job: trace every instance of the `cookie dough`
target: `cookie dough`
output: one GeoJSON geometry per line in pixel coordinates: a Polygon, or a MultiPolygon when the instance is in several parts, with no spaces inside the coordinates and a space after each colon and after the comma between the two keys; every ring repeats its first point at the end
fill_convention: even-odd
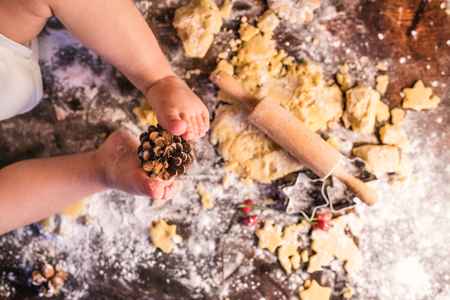
{"type": "Polygon", "coordinates": [[[283,237],[281,245],[278,250],[278,257],[281,264],[288,274],[290,274],[292,269],[296,269],[300,267],[300,263],[301,259],[298,249],[301,245],[301,243],[298,239],[298,234],[303,228],[303,224],[296,224],[285,227],[283,234],[283,237]]]}
{"type": "Polygon", "coordinates": [[[404,88],[403,93],[405,94],[405,98],[403,100],[402,107],[406,109],[412,109],[418,111],[424,110],[425,109],[429,109],[436,108],[440,102],[440,98],[433,94],[431,87],[425,87],[422,81],[418,80],[415,84],[413,88],[404,88]]]}
{"type": "Polygon", "coordinates": [[[230,18],[233,6],[236,1],[237,0],[224,0],[221,7],[220,8],[220,12],[223,19],[226,19],[230,18]]]}
{"type": "Polygon", "coordinates": [[[395,108],[391,110],[391,120],[394,125],[402,125],[405,121],[405,112],[403,109],[399,108],[395,108]]]}
{"type": "Polygon", "coordinates": [[[276,13],[278,17],[289,23],[300,24],[313,20],[314,16],[314,11],[321,6],[320,0],[268,0],[267,2],[270,9],[276,13]]]}
{"type": "Polygon", "coordinates": [[[394,146],[380,145],[363,145],[365,146],[360,146],[353,149],[353,154],[357,157],[363,159],[366,163],[366,168],[369,172],[376,173],[388,173],[397,172],[400,160],[398,148],[394,146]]]}
{"type": "Polygon", "coordinates": [[[387,71],[388,69],[387,65],[383,62],[379,62],[376,66],[377,69],[381,71],[387,71]]]}
{"type": "Polygon", "coordinates": [[[61,215],[65,215],[71,217],[73,221],[76,221],[80,216],[82,211],[84,207],[85,202],[86,201],[82,200],[78,202],[69,207],[65,208],[61,213],[61,215]]]}
{"type": "Polygon", "coordinates": [[[296,269],[300,267],[301,257],[297,249],[301,246],[301,242],[298,239],[298,234],[305,226],[303,223],[290,225],[285,227],[282,235],[282,228],[279,224],[274,226],[270,223],[267,220],[262,228],[255,230],[255,233],[259,239],[258,248],[266,248],[273,253],[278,249],[278,257],[281,264],[288,274],[290,274],[293,268],[296,269]]]}
{"type": "Polygon", "coordinates": [[[407,157],[403,155],[400,160],[400,162],[398,168],[396,172],[397,176],[401,179],[403,178],[407,178],[411,176],[413,172],[413,166],[411,160],[407,157]]]}
{"type": "Polygon", "coordinates": [[[380,94],[368,86],[360,83],[359,85],[347,91],[346,96],[346,109],[343,115],[342,119],[346,128],[352,127],[353,131],[363,134],[368,133],[372,133],[374,129],[375,121],[378,111],[382,108],[380,98],[380,94]]]}
{"type": "Polygon", "coordinates": [[[393,125],[387,124],[383,126],[379,129],[380,138],[383,144],[395,146],[397,147],[404,152],[408,152],[410,149],[410,145],[407,138],[406,134],[401,128],[396,125],[393,125]]]}
{"type": "MultiPolygon", "coordinates": [[[[307,61],[300,63],[295,62],[294,58],[287,56],[283,50],[277,51],[270,32],[260,33],[259,26],[265,30],[274,29],[272,22],[275,17],[269,12],[260,17],[257,27],[250,28],[246,21],[242,24],[240,33],[245,35],[236,56],[230,59],[235,68],[235,77],[249,93],[258,98],[269,96],[314,131],[326,129],[330,121],[338,121],[343,112],[343,99],[342,92],[336,84],[329,85],[324,81],[321,67],[307,61]],[[247,32],[252,32],[249,39],[247,32]],[[256,28],[258,34],[253,33],[256,28]]],[[[224,167],[241,176],[253,178],[263,183],[269,183],[274,180],[302,168],[300,163],[258,129],[246,121],[247,116],[245,108],[237,101],[222,91],[218,91],[218,97],[227,104],[220,105],[216,111],[216,115],[211,127],[211,141],[214,145],[218,145],[219,150],[225,161],[224,167]]],[[[218,69],[223,69],[225,63],[221,63],[218,69]]]]}
{"type": "Polygon", "coordinates": [[[333,148],[338,149],[340,147],[340,143],[339,142],[336,138],[332,137],[331,137],[326,140],[328,144],[330,144],[333,148]]]}
{"type": "Polygon", "coordinates": [[[390,117],[389,106],[384,103],[380,101],[378,105],[376,116],[376,120],[379,122],[383,122],[389,120],[390,117]]]}
{"type": "Polygon", "coordinates": [[[192,0],[189,4],[176,10],[174,19],[173,26],[178,29],[178,36],[181,38],[185,52],[185,56],[195,58],[203,58],[206,54],[214,38],[214,34],[219,32],[223,22],[222,19],[222,14],[216,4],[211,0],[192,0]]]}
{"type": "Polygon", "coordinates": [[[354,84],[352,79],[350,75],[338,73],[336,76],[337,83],[339,84],[342,91],[345,92],[353,87],[354,84]]]}
{"type": "Polygon", "coordinates": [[[169,225],[163,220],[159,220],[150,226],[149,226],[147,230],[151,237],[153,246],[154,247],[160,248],[163,252],[167,253],[171,252],[174,244],[178,244],[182,242],[182,237],[176,234],[176,225],[169,225]]]}
{"type": "Polygon", "coordinates": [[[330,287],[323,287],[318,284],[317,281],[313,280],[312,279],[312,283],[308,286],[306,290],[301,291],[299,294],[301,300],[329,300],[331,296],[332,290],[330,287]]]}
{"type": "Polygon", "coordinates": [[[133,109],[133,113],[137,116],[138,119],[140,124],[145,125],[143,124],[155,125],[155,127],[158,122],[157,123],[156,113],[154,112],[146,99],[142,99],[140,107],[137,107],[133,109]]]}
{"type": "Polygon", "coordinates": [[[223,71],[229,74],[229,75],[233,75],[234,73],[234,66],[229,63],[225,60],[220,60],[218,64],[217,63],[216,71],[222,70],[223,71]]]}
{"type": "Polygon", "coordinates": [[[380,75],[376,77],[376,82],[377,82],[376,86],[376,90],[382,94],[383,94],[386,92],[388,84],[389,84],[389,77],[386,75],[380,75]]]}
{"type": "Polygon", "coordinates": [[[255,230],[255,235],[259,238],[258,247],[261,248],[266,248],[272,253],[274,253],[278,247],[282,244],[282,226],[278,225],[273,226],[270,222],[266,221],[263,227],[259,229],[255,230]]]}
{"type": "Polygon", "coordinates": [[[276,14],[272,11],[271,10],[267,10],[264,14],[259,17],[258,20],[257,26],[260,31],[264,33],[269,33],[273,32],[275,28],[279,25],[280,21],[276,14]]]}
{"type": "Polygon", "coordinates": [[[212,198],[211,195],[206,189],[202,183],[197,184],[197,188],[200,194],[201,198],[202,207],[205,209],[209,209],[212,208],[213,204],[212,198]]]}
{"type": "Polygon", "coordinates": [[[329,264],[334,257],[340,260],[346,261],[344,267],[350,277],[354,270],[362,261],[362,254],[351,238],[345,234],[345,227],[351,222],[355,222],[355,220],[359,220],[353,213],[331,220],[330,223],[333,227],[329,231],[325,231],[318,229],[314,230],[311,236],[312,240],[311,248],[317,253],[310,257],[309,264],[307,272],[312,273],[320,270],[323,265],[329,264]]]}

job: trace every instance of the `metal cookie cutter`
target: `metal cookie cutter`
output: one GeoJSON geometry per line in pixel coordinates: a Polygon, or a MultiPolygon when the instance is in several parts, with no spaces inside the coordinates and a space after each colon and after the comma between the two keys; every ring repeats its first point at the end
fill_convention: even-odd
{"type": "MultiPolygon", "coordinates": [[[[298,173],[296,179],[279,187],[288,200],[286,212],[290,214],[294,214],[301,213],[307,220],[311,221],[318,210],[323,208],[328,207],[332,213],[339,212],[356,207],[355,195],[349,190],[345,184],[338,179],[330,176],[324,179],[319,178],[311,170],[305,170],[298,173]]],[[[368,182],[376,180],[376,176],[365,169],[365,162],[359,158],[350,159],[342,156],[341,164],[350,174],[364,182],[368,182]]]]}

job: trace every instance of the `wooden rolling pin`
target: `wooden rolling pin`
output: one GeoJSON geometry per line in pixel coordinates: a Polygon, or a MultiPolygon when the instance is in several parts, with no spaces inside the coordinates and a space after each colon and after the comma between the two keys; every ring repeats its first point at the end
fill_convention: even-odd
{"type": "Polygon", "coordinates": [[[372,205],[378,201],[378,194],[365,184],[365,183],[346,172],[339,163],[342,156],[339,152],[326,142],[319,135],[312,131],[305,125],[277,103],[267,96],[259,100],[250,95],[241,85],[238,81],[224,71],[218,71],[211,74],[211,80],[227,93],[243,103],[250,112],[248,120],[256,126],[322,179],[331,175],[337,178],[346,184],[355,194],[359,199],[368,205],[372,205]]]}

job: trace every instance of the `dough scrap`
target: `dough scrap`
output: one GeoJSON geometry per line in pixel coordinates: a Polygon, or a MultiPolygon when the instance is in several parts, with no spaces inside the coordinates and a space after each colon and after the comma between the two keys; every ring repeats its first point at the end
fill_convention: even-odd
{"type": "Polygon", "coordinates": [[[152,109],[147,100],[148,99],[143,99],[141,100],[141,104],[140,106],[133,109],[133,113],[138,117],[139,123],[143,125],[145,124],[154,125],[156,126],[157,122],[156,114],[152,109]]]}
{"type": "Polygon", "coordinates": [[[391,120],[394,125],[399,125],[404,124],[405,120],[405,112],[403,109],[399,108],[395,108],[391,110],[391,120]]]}
{"type": "Polygon", "coordinates": [[[380,101],[378,105],[378,106],[376,114],[376,120],[379,122],[383,122],[389,120],[390,117],[389,106],[384,103],[380,101]]]}
{"type": "Polygon", "coordinates": [[[323,265],[329,264],[334,257],[340,260],[346,261],[344,267],[350,277],[354,270],[362,261],[362,254],[351,238],[345,234],[345,228],[350,222],[361,221],[352,213],[351,213],[329,221],[333,227],[327,232],[319,229],[313,230],[311,237],[312,241],[311,248],[317,253],[310,257],[309,264],[307,272],[312,273],[320,270],[323,265]]]}
{"type": "Polygon", "coordinates": [[[342,119],[346,128],[352,127],[354,132],[363,134],[366,133],[372,133],[374,129],[375,121],[380,102],[380,94],[368,86],[360,83],[359,85],[347,91],[346,96],[346,109],[342,117],[342,119]]]}
{"type": "Polygon", "coordinates": [[[270,9],[276,13],[278,17],[289,23],[300,24],[313,20],[314,16],[314,11],[321,6],[320,0],[268,0],[268,5],[270,9]]]}
{"type": "Polygon", "coordinates": [[[440,102],[441,99],[437,96],[433,94],[431,87],[425,87],[422,81],[419,80],[415,83],[413,88],[404,88],[403,93],[405,94],[405,98],[403,100],[402,107],[406,109],[412,109],[418,111],[424,110],[425,109],[429,109],[436,108],[440,102]]]}
{"type": "Polygon", "coordinates": [[[335,137],[331,137],[326,140],[328,144],[330,144],[333,148],[338,149],[340,147],[340,143],[339,142],[335,137]]]}
{"type": "Polygon", "coordinates": [[[240,35],[240,39],[245,42],[246,41],[248,41],[261,32],[260,31],[258,28],[248,24],[247,22],[243,22],[240,26],[239,31],[238,31],[240,35]]]}
{"type": "MultiPolygon", "coordinates": [[[[327,85],[323,79],[322,68],[310,62],[296,63],[293,57],[288,57],[283,50],[277,51],[270,32],[262,33],[258,29],[243,22],[240,29],[242,42],[236,56],[231,58],[231,62],[235,67],[235,76],[249,93],[258,98],[268,95],[278,103],[307,125],[313,131],[326,129],[330,121],[338,121],[343,111],[343,99],[342,92],[336,84],[327,85]],[[258,34],[253,34],[256,29],[258,34]]],[[[211,126],[211,144],[218,145],[219,151],[225,160],[223,167],[245,178],[252,178],[264,183],[269,183],[274,180],[301,169],[302,165],[282,148],[246,120],[245,108],[234,99],[221,90],[217,95],[225,104],[218,107],[215,118],[211,126]]],[[[275,26],[266,26],[269,20],[276,18],[271,12],[267,12],[260,17],[260,27],[273,30],[275,26]]],[[[218,69],[223,69],[225,63],[219,63],[218,69]]]]}
{"type": "Polygon", "coordinates": [[[205,209],[208,209],[212,208],[213,204],[212,198],[211,195],[206,189],[202,183],[197,184],[197,188],[201,196],[202,207],[205,209]]]}
{"type": "Polygon", "coordinates": [[[257,26],[260,31],[264,33],[269,33],[273,32],[275,28],[279,25],[280,21],[276,14],[272,11],[270,10],[266,10],[263,15],[261,15],[258,19],[257,26]]]}
{"type": "Polygon", "coordinates": [[[166,253],[170,253],[172,250],[174,244],[178,244],[182,242],[182,237],[176,234],[176,225],[169,225],[162,219],[157,221],[153,224],[147,228],[147,230],[151,237],[153,247],[157,247],[166,253]]]}
{"type": "Polygon", "coordinates": [[[380,145],[363,145],[365,146],[360,146],[353,149],[353,153],[356,157],[360,157],[362,159],[366,162],[366,168],[369,172],[376,173],[386,173],[397,172],[400,161],[398,148],[394,146],[380,145]]]}
{"type": "Polygon", "coordinates": [[[396,172],[397,176],[401,179],[408,178],[412,175],[413,171],[413,166],[411,161],[408,157],[403,155],[400,160],[400,162],[398,168],[396,172]]]}
{"type": "Polygon", "coordinates": [[[301,257],[302,262],[306,262],[305,263],[309,261],[309,254],[307,250],[303,250],[300,255],[301,257]]]}
{"type": "Polygon", "coordinates": [[[206,54],[214,38],[214,34],[218,33],[223,23],[222,18],[222,14],[216,4],[211,0],[192,0],[189,4],[176,10],[174,19],[173,26],[178,29],[178,36],[181,38],[185,52],[185,56],[195,58],[193,57],[203,58],[206,54]]]}
{"type": "Polygon", "coordinates": [[[336,79],[342,91],[345,92],[353,87],[354,84],[353,81],[352,77],[350,75],[338,73],[336,76],[336,79]]]}
{"type": "Polygon", "coordinates": [[[217,63],[216,71],[222,70],[230,75],[233,75],[234,73],[234,69],[233,65],[232,65],[225,60],[220,60],[218,64],[217,63]]]}
{"type": "Polygon", "coordinates": [[[223,19],[226,19],[230,18],[233,6],[236,1],[237,0],[224,0],[221,7],[220,8],[220,12],[223,19]]]}
{"type": "Polygon", "coordinates": [[[376,86],[376,90],[382,94],[383,94],[386,92],[388,84],[389,84],[389,79],[388,75],[378,75],[376,78],[376,82],[377,82],[376,86]]]}
{"type": "Polygon", "coordinates": [[[383,62],[379,62],[376,66],[377,69],[381,71],[387,71],[388,69],[387,65],[383,62]]]}
{"type": "Polygon", "coordinates": [[[329,300],[331,296],[332,290],[330,287],[323,287],[318,284],[316,280],[312,280],[312,282],[307,289],[300,292],[299,295],[302,300],[329,300]]]}
{"type": "Polygon", "coordinates": [[[386,124],[379,129],[379,132],[382,143],[388,145],[396,146],[401,150],[404,152],[408,152],[409,151],[411,147],[408,141],[406,134],[401,128],[396,125],[394,125],[386,124]]]}
{"type": "Polygon", "coordinates": [[[73,221],[76,221],[81,214],[82,211],[84,207],[85,201],[86,200],[82,200],[78,202],[69,207],[66,208],[59,214],[64,215],[71,217],[73,221]]]}
{"type": "Polygon", "coordinates": [[[279,224],[274,226],[269,222],[265,220],[264,227],[255,230],[255,233],[259,239],[258,246],[260,248],[267,248],[273,254],[277,248],[282,244],[283,240],[281,235],[282,233],[282,228],[279,224]]]}
{"type": "Polygon", "coordinates": [[[349,68],[348,64],[345,64],[341,66],[339,70],[340,73],[343,74],[347,74],[349,70],[349,68]]]}

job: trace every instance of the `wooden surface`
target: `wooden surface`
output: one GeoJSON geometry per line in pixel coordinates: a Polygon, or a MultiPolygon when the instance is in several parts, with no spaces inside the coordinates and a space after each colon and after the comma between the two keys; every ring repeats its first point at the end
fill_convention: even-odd
{"type": "MultiPolygon", "coordinates": [[[[407,132],[420,134],[423,138],[415,145],[430,155],[437,172],[425,174],[438,183],[448,182],[449,176],[441,165],[450,164],[450,155],[447,148],[450,144],[450,129],[449,77],[450,66],[450,17],[439,6],[442,1],[400,0],[375,1],[339,0],[323,0],[322,8],[316,12],[316,19],[311,23],[295,26],[281,23],[274,35],[278,45],[299,60],[309,59],[323,67],[326,79],[333,78],[342,63],[352,64],[365,55],[370,62],[360,70],[352,69],[351,74],[357,80],[373,86],[376,73],[375,62],[383,60],[387,62],[390,81],[386,95],[381,99],[391,107],[400,107],[402,87],[411,87],[419,78],[443,100],[440,106],[430,114],[410,114],[414,120],[423,119],[423,126],[416,124],[407,132]],[[318,45],[304,42],[309,35],[321,41],[318,45]],[[327,7],[336,7],[337,14],[327,18],[327,7]],[[439,137],[429,140],[436,132],[439,137]],[[442,117],[443,123],[434,122],[442,117]],[[340,46],[332,46],[339,40],[340,46]],[[405,64],[399,61],[405,57],[405,64]]],[[[41,104],[31,112],[0,123],[0,167],[28,158],[60,155],[84,151],[98,147],[110,132],[138,121],[131,110],[139,104],[142,96],[116,69],[72,39],[72,44],[63,44],[54,57],[44,59],[48,64],[42,65],[46,95],[41,104]],[[80,66],[94,75],[95,82],[84,82],[78,86],[67,87],[62,78],[72,66],[80,66]],[[64,120],[57,120],[54,107],[61,107],[69,114],[64,120]],[[120,112],[113,120],[104,117],[110,110],[120,112]]],[[[176,270],[185,267],[177,258],[157,256],[155,268],[139,266],[135,268],[136,278],[131,280],[121,278],[121,268],[112,261],[102,268],[98,260],[108,261],[105,253],[98,253],[94,260],[88,273],[69,280],[66,286],[75,300],[76,291],[83,291],[84,299],[219,299],[224,287],[219,285],[208,291],[187,286],[172,275],[176,270]],[[159,264],[165,264],[165,269],[158,268],[159,264]]],[[[185,58],[180,55],[182,45],[171,23],[175,9],[189,1],[165,1],[154,1],[148,13],[148,22],[176,72],[182,77],[189,70],[200,69],[202,74],[185,79],[213,113],[219,100],[215,96],[216,88],[209,79],[209,74],[215,67],[217,54],[228,48],[227,40],[237,37],[236,33],[221,31],[215,38],[217,42],[202,60],[185,58]]],[[[268,262],[255,257],[254,243],[248,244],[253,235],[238,232],[238,237],[244,239],[227,247],[242,254],[243,262],[228,277],[228,282],[246,282],[255,281],[263,283],[255,289],[247,288],[238,290],[227,285],[229,299],[291,299],[299,294],[289,289],[289,283],[273,275],[278,271],[284,273],[277,261],[268,262]],[[254,268],[249,279],[243,272],[250,262],[254,268]]],[[[40,241],[44,244],[51,242],[40,235],[35,226],[29,226],[26,232],[10,233],[0,237],[0,285],[14,291],[9,299],[37,299],[36,290],[27,282],[33,267],[24,257],[24,253],[40,241]]],[[[432,219],[426,222],[436,223],[435,233],[440,231],[446,220],[442,214],[446,207],[440,201],[449,189],[443,185],[426,190],[426,198],[419,201],[428,203],[438,211],[422,205],[422,210],[409,214],[412,205],[395,206],[392,212],[395,217],[402,209],[409,219],[390,218],[392,228],[400,228],[427,213],[432,219]]],[[[224,27],[236,31],[239,25],[238,17],[246,15],[251,22],[267,8],[264,0],[236,1],[231,19],[225,22],[224,27]]],[[[433,283],[443,287],[450,282],[441,275],[450,272],[446,267],[449,255],[447,241],[443,240],[435,252],[427,252],[431,272],[441,280],[433,283]]],[[[199,170],[198,179],[216,185],[221,179],[208,169],[219,165],[220,159],[211,147],[198,155],[199,170]],[[211,156],[203,159],[208,152],[211,156]]],[[[366,230],[365,249],[379,249],[365,268],[376,268],[375,260],[390,260],[380,245],[370,245],[370,239],[383,232],[389,241],[393,232],[372,220],[366,230]]],[[[342,299],[338,292],[343,290],[347,277],[328,270],[311,275],[315,279],[336,289],[332,299],[342,299]],[[332,274],[331,279],[323,280],[325,273],[332,274]]],[[[416,245],[429,235],[422,236],[408,227],[401,232],[405,236],[417,236],[417,244],[407,242],[389,252],[400,257],[408,250],[425,251],[416,245]]],[[[38,255],[49,260],[68,259],[72,256],[60,244],[55,243],[56,252],[32,249],[38,255]]],[[[177,224],[183,239],[195,238],[194,229],[197,225],[179,216],[177,224]]],[[[221,246],[220,239],[228,225],[218,223],[208,233],[218,250],[221,246]]],[[[220,211],[224,220],[231,218],[235,210],[230,201],[218,202],[214,210],[220,211]]],[[[214,264],[203,267],[220,273],[220,254],[201,258],[214,264]]],[[[41,41],[54,30],[65,30],[53,19],[41,35],[41,41]]],[[[267,186],[256,184],[262,195],[275,198],[279,195],[267,186]]],[[[111,205],[122,205],[126,197],[120,194],[111,194],[111,205]]],[[[384,299],[359,293],[357,287],[355,298],[361,300],[384,299]]],[[[101,236],[90,239],[90,248],[97,249],[101,236]]],[[[228,193],[231,197],[243,192],[237,188],[228,193]]],[[[382,214],[383,208],[372,209],[372,214],[382,214]]],[[[63,300],[67,293],[54,298],[63,300]]],[[[230,260],[238,259],[230,253],[230,260]]],[[[186,187],[186,193],[195,192],[186,187]]]]}

